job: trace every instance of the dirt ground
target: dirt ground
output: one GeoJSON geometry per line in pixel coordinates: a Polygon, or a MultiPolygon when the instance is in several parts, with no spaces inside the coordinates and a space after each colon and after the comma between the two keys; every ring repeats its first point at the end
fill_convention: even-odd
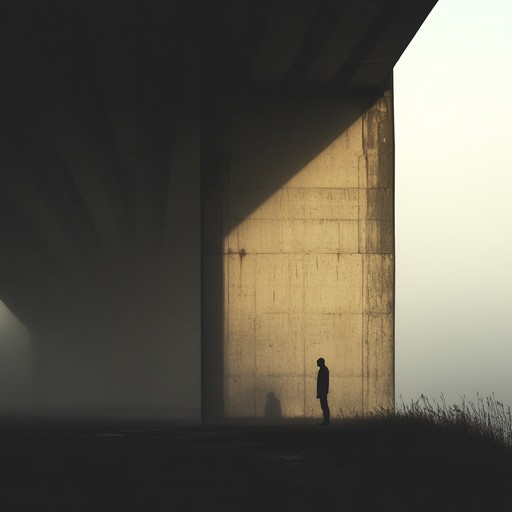
{"type": "Polygon", "coordinates": [[[512,455],[507,449],[479,438],[420,425],[345,421],[326,427],[309,424],[292,423],[275,426],[244,426],[203,427],[161,419],[54,420],[0,421],[0,502],[4,511],[126,511],[293,511],[320,510],[339,511],[494,510],[511,510],[512,455]]]}

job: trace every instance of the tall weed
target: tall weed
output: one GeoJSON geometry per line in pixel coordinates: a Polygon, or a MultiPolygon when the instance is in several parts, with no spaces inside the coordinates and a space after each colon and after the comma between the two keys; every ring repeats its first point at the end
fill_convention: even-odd
{"type": "Polygon", "coordinates": [[[446,428],[455,428],[491,439],[512,448],[512,414],[511,407],[496,399],[494,394],[484,398],[477,394],[477,402],[467,401],[463,396],[460,404],[447,404],[442,394],[439,401],[421,395],[419,399],[405,403],[402,399],[393,410],[383,409],[373,412],[369,416],[384,419],[394,419],[432,424],[446,428]]]}

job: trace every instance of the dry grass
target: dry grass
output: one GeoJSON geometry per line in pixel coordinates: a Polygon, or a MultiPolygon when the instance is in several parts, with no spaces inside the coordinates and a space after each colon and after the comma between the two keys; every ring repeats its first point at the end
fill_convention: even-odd
{"type": "Polygon", "coordinates": [[[469,434],[475,434],[503,445],[512,449],[512,414],[511,407],[496,399],[494,394],[484,398],[477,394],[477,402],[467,401],[463,396],[460,404],[448,404],[442,394],[439,401],[427,397],[423,395],[418,399],[407,403],[401,400],[394,410],[383,409],[369,414],[370,418],[385,420],[398,420],[413,424],[426,424],[469,434]]]}

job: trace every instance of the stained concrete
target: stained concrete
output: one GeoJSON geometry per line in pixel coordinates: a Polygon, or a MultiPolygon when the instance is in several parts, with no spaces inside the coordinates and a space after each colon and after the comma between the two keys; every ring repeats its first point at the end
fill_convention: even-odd
{"type": "Polygon", "coordinates": [[[208,338],[211,346],[222,347],[222,390],[209,399],[219,401],[217,413],[224,417],[263,417],[268,393],[278,398],[283,417],[316,417],[320,409],[316,397],[316,358],[324,357],[331,374],[330,401],[332,417],[350,416],[380,407],[392,407],[394,398],[393,307],[394,273],[393,204],[393,136],[391,91],[387,91],[368,108],[361,109],[355,100],[266,103],[240,100],[224,107],[223,132],[216,151],[224,156],[218,165],[216,185],[205,190],[204,197],[208,210],[202,221],[207,223],[203,272],[207,280],[202,292],[212,301],[219,300],[217,286],[221,285],[222,309],[205,317],[202,328],[215,334],[208,338]]]}

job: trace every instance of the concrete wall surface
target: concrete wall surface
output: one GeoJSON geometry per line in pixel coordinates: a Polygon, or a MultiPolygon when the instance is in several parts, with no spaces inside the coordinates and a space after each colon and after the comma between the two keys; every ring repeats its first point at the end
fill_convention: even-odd
{"type": "MultiPolygon", "coordinates": [[[[167,186],[162,192],[166,199],[158,220],[160,230],[154,235],[150,215],[150,195],[141,193],[140,213],[137,220],[140,224],[121,252],[110,258],[101,253],[80,268],[80,288],[61,318],[48,318],[48,326],[34,341],[36,403],[42,407],[58,408],[77,407],[135,410],[154,410],[197,418],[200,414],[200,222],[199,103],[196,95],[181,96],[183,107],[175,108],[172,120],[178,127],[172,145],[165,141],[170,168],[167,186]]],[[[145,164],[149,167],[157,165],[164,156],[150,148],[145,164]]],[[[132,152],[140,158],[140,147],[132,152]]],[[[142,166],[139,162],[139,174],[143,177],[142,166]]]]}
{"type": "Polygon", "coordinates": [[[203,151],[210,157],[203,176],[203,400],[208,402],[202,413],[208,417],[243,418],[313,417],[321,414],[316,394],[316,359],[324,356],[331,378],[329,399],[332,417],[350,416],[382,406],[391,407],[394,400],[393,307],[394,271],[393,204],[393,151],[392,96],[389,90],[371,104],[360,99],[283,101],[243,100],[227,102],[220,107],[211,128],[203,134],[203,151]]]}

